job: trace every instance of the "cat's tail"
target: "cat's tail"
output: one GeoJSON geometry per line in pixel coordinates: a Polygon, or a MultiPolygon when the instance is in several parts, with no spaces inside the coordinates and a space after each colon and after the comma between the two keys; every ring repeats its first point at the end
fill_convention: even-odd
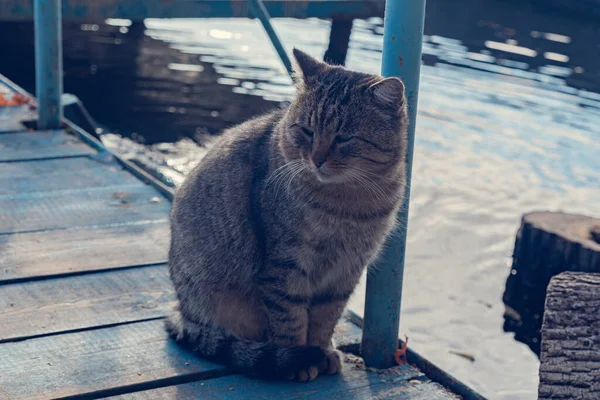
{"type": "Polygon", "coordinates": [[[266,379],[285,379],[300,371],[319,364],[326,359],[325,353],[320,347],[310,346],[280,347],[270,343],[257,342],[241,339],[229,334],[223,329],[209,325],[193,323],[183,317],[177,310],[176,312],[166,319],[165,325],[168,333],[181,345],[189,349],[208,360],[231,366],[245,374],[266,379]]]}

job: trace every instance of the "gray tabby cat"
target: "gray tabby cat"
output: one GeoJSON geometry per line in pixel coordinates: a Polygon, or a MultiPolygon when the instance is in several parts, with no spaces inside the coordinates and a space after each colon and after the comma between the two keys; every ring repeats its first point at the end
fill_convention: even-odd
{"type": "Polygon", "coordinates": [[[223,139],[192,172],[178,191],[173,204],[171,223],[170,273],[179,301],[176,312],[167,320],[167,330],[178,342],[210,360],[227,364],[246,374],[265,378],[311,380],[319,374],[335,374],[342,368],[339,355],[332,345],[333,330],[365,267],[373,261],[394,224],[404,191],[407,116],[403,85],[401,80],[359,73],[322,63],[295,49],[298,93],[289,108],[248,121],[226,132],[223,139]]]}

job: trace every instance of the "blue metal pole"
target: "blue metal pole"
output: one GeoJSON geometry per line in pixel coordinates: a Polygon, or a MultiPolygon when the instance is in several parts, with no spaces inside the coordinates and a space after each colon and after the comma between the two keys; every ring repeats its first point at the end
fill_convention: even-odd
{"type": "Polygon", "coordinates": [[[412,163],[415,131],[423,33],[426,0],[387,0],[385,8],[382,76],[395,76],[401,78],[405,84],[410,122],[408,129],[407,182],[404,200],[398,218],[399,222],[395,232],[391,234],[371,273],[367,277],[366,297],[361,352],[368,366],[378,368],[386,368],[394,365],[393,353],[398,347],[398,337],[404,266],[412,163]]]}
{"type": "Polygon", "coordinates": [[[293,72],[292,64],[279,38],[270,22],[270,17],[266,8],[262,0],[248,0],[248,1],[252,14],[258,18],[262,24],[281,60],[290,75],[292,76],[293,72]]]}
{"type": "Polygon", "coordinates": [[[35,49],[36,87],[36,95],[38,103],[38,129],[56,129],[60,128],[63,115],[61,97],[63,90],[62,47],[61,0],[34,0],[35,49]]]}

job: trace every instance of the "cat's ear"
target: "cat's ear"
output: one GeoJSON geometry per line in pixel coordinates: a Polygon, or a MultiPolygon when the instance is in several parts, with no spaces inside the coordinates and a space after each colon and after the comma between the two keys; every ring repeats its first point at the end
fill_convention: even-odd
{"type": "Polygon", "coordinates": [[[293,50],[293,54],[296,62],[294,68],[295,71],[304,81],[308,80],[323,71],[328,67],[325,63],[319,61],[305,53],[295,48],[293,50]]]}
{"type": "Polygon", "coordinates": [[[405,100],[405,87],[402,81],[394,76],[389,78],[382,78],[369,87],[377,101],[385,105],[390,106],[396,109],[400,109],[403,105],[405,100]]]}

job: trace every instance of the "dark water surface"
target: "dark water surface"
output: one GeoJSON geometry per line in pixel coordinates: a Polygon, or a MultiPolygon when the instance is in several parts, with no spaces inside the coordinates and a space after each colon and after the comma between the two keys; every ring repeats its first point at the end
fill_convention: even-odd
{"type": "MultiPolygon", "coordinates": [[[[502,297],[515,235],[522,212],[551,209],[600,215],[600,34],[600,25],[593,19],[561,12],[538,10],[516,2],[481,0],[428,0],[421,87],[401,333],[407,333],[413,348],[491,399],[536,399],[538,359],[528,348],[502,331],[502,297]],[[475,361],[459,356],[456,352],[469,353],[475,361]]],[[[213,133],[288,101],[295,91],[257,20],[147,20],[143,26],[115,20],[99,25],[68,24],[65,28],[65,90],[80,97],[94,117],[114,133],[103,136],[106,143],[176,186],[211,145],[213,133]]],[[[28,89],[34,90],[31,24],[4,24],[0,24],[0,71],[28,89]]],[[[381,19],[354,22],[347,65],[353,69],[374,73],[380,70],[383,25],[381,19]]],[[[315,20],[274,20],[275,26],[288,50],[294,45],[318,57],[325,52],[330,22],[315,20]]],[[[362,314],[364,287],[363,283],[350,303],[353,309],[362,314]]]]}

